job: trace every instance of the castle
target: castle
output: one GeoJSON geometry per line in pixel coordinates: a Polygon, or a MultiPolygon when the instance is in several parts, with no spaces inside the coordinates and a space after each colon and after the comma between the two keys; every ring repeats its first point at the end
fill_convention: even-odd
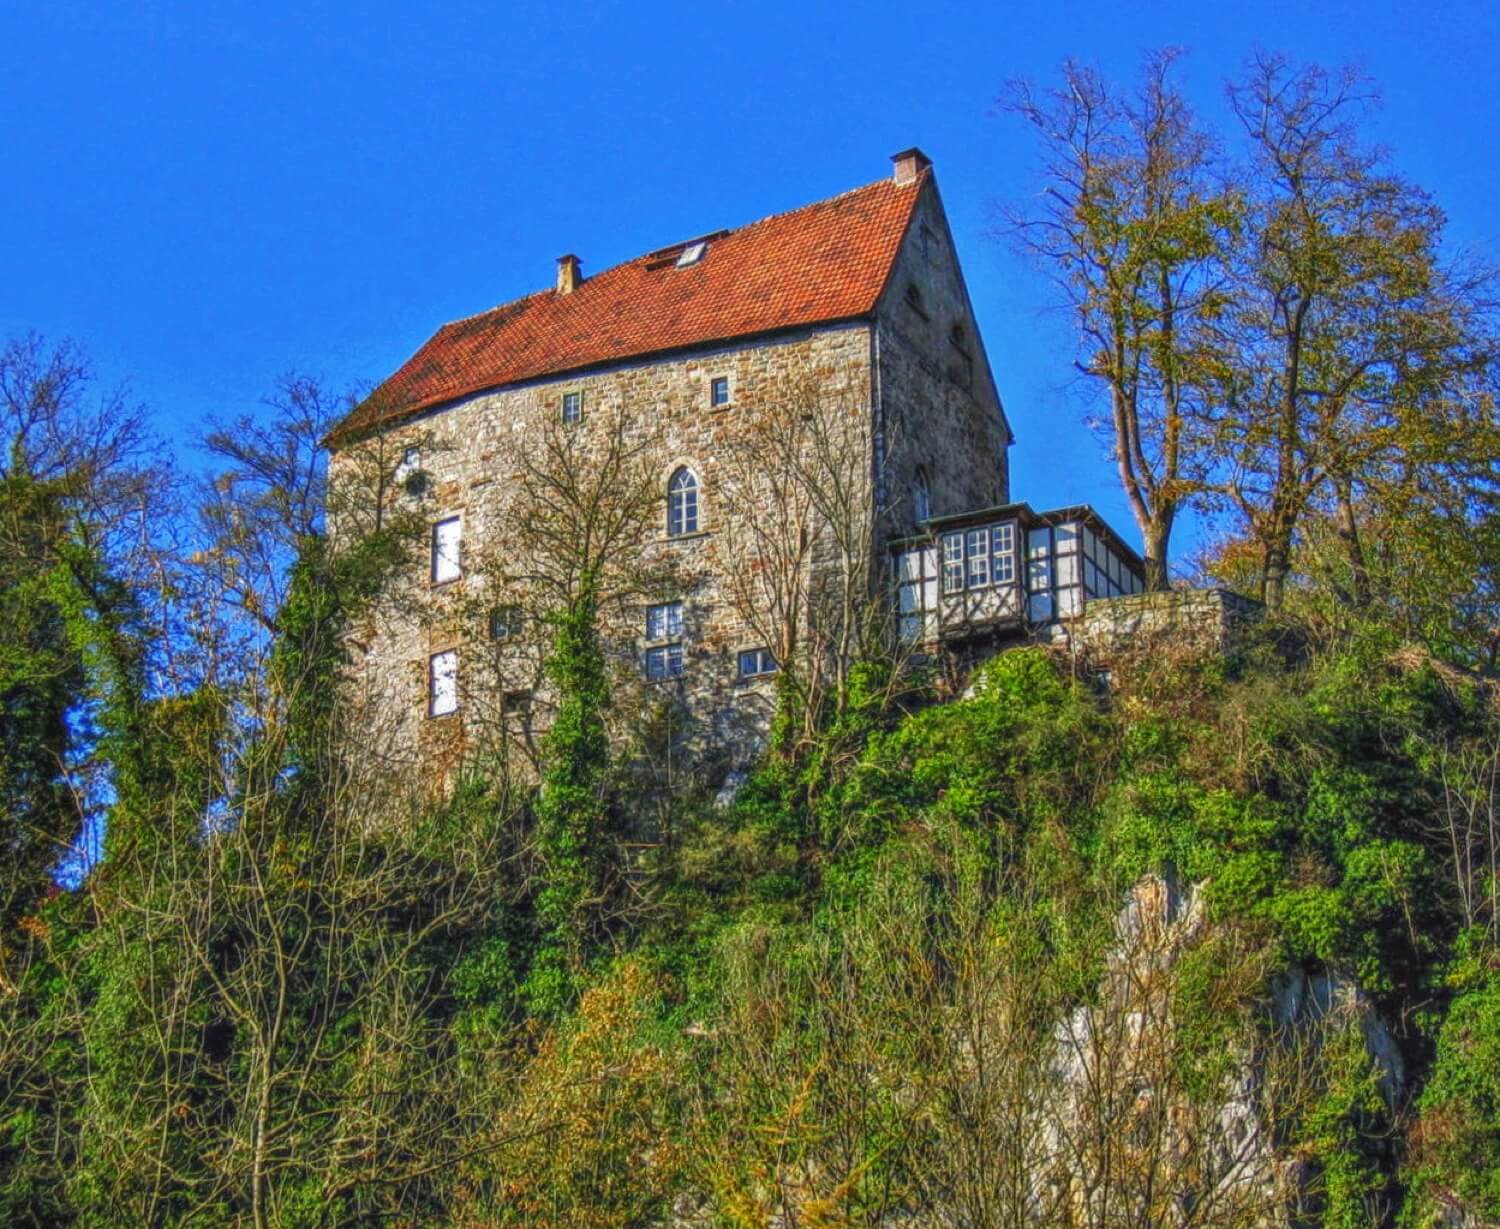
{"type": "MultiPolygon", "coordinates": [[[[359,634],[355,669],[397,755],[456,754],[483,729],[525,746],[546,722],[545,647],[524,604],[485,587],[503,567],[509,526],[519,514],[515,459],[565,430],[581,449],[603,449],[624,415],[646,442],[656,500],[642,557],[670,568],[672,587],[638,595],[613,614],[612,662],[641,685],[669,691],[706,744],[753,746],[766,727],[781,650],[743,582],[770,569],[753,544],[792,515],[785,488],[745,479],[747,461],[785,453],[783,433],[837,406],[839,439],[823,438],[824,464],[847,465],[851,481],[831,478],[869,528],[835,542],[815,524],[804,566],[812,594],[841,550],[868,555],[868,575],[901,643],[930,652],[946,644],[1033,635],[1077,617],[1091,599],[1141,591],[1140,558],[1087,507],[1041,512],[1012,501],[1007,463],[1013,436],[988,362],[929,159],[915,148],[895,155],[890,176],[838,196],[740,227],[693,237],[587,277],[576,255],[560,257],[552,287],[443,327],[332,433],[334,475],[351,470],[359,443],[379,439],[381,463],[398,482],[414,474],[430,530],[426,561],[406,580],[408,603],[359,634]],[[807,408],[776,418],[791,395],[807,408]]],[[[807,599],[782,617],[804,626],[818,617],[807,599]]],[[[828,519],[827,501],[813,498],[804,512],[828,519]]]]}

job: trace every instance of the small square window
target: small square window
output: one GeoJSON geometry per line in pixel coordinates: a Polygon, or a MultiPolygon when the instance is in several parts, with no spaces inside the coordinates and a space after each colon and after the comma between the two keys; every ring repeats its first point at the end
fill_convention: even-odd
{"type": "Polygon", "coordinates": [[[646,620],[646,640],[657,641],[681,637],[683,630],[683,602],[675,601],[647,607],[646,620]]]}
{"type": "Polygon", "coordinates": [[[450,517],[436,523],[433,527],[431,541],[431,579],[433,584],[443,584],[459,579],[461,575],[461,517],[450,517]]]}
{"type": "Polygon", "coordinates": [[[715,377],[710,382],[710,403],[712,409],[727,406],[730,402],[730,389],[728,377],[715,377]]]}
{"type": "Polygon", "coordinates": [[[581,421],[582,415],[583,394],[579,391],[563,393],[562,404],[562,422],[567,423],[576,423],[581,421]]]}
{"type": "Polygon", "coordinates": [[[524,690],[508,690],[502,694],[501,713],[507,724],[529,730],[531,722],[533,700],[532,691],[524,690]]]}
{"type": "Polygon", "coordinates": [[[683,649],[680,643],[648,649],[645,658],[646,678],[651,681],[658,681],[680,677],[683,673],[683,649]]]}
{"type": "Polygon", "coordinates": [[[764,676],[776,673],[778,665],[773,654],[766,647],[757,649],[743,650],[738,655],[738,672],[740,678],[750,678],[764,676]]]}
{"type": "Polygon", "coordinates": [[[428,715],[435,718],[452,714],[458,710],[458,657],[456,649],[432,654],[429,661],[428,698],[428,715]]]}
{"type": "Polygon", "coordinates": [[[489,618],[489,634],[491,639],[499,641],[513,639],[520,635],[523,624],[523,617],[521,608],[515,604],[492,608],[489,618]]]}
{"type": "Polygon", "coordinates": [[[429,476],[422,468],[422,460],[420,448],[412,445],[403,450],[402,457],[393,473],[394,484],[410,497],[418,500],[427,492],[431,485],[429,476]]]}

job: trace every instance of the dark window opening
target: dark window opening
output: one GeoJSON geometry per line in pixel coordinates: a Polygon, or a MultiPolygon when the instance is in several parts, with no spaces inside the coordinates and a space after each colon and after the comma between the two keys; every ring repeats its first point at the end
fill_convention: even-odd
{"type": "Polygon", "coordinates": [[[779,667],[774,655],[767,647],[740,651],[738,655],[738,673],[740,678],[745,679],[766,676],[776,673],[779,667]]]}
{"type": "Polygon", "coordinates": [[[508,640],[520,636],[523,624],[523,616],[521,608],[515,604],[492,608],[489,617],[489,635],[492,640],[508,640]]]}

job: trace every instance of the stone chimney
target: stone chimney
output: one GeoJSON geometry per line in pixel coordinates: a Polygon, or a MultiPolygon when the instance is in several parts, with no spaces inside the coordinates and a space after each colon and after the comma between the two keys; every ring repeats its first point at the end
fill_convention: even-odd
{"type": "Polygon", "coordinates": [[[556,283],[557,294],[568,294],[576,290],[584,279],[581,272],[581,263],[578,257],[572,254],[566,254],[557,258],[556,283]]]}
{"type": "Polygon", "coordinates": [[[919,148],[913,147],[891,156],[895,183],[899,185],[910,184],[917,179],[921,171],[932,166],[931,161],[919,148]]]}

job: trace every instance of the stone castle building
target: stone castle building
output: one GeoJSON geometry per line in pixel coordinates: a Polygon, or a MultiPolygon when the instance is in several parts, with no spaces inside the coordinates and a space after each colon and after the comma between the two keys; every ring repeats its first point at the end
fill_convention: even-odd
{"type": "MultiPolygon", "coordinates": [[[[1140,591],[1140,559],[1086,507],[1039,513],[1012,499],[1006,458],[1013,438],[973,312],[931,164],[914,148],[894,156],[887,178],[796,210],[669,245],[589,277],[573,254],[558,259],[554,286],[444,326],[332,433],[334,475],[351,471],[370,442],[431,523],[427,556],[404,582],[405,599],[357,636],[356,672],[396,758],[458,754],[485,731],[529,748],[534,729],[545,726],[548,699],[538,667],[546,646],[520,604],[490,589],[517,513],[514,458],[562,427],[589,449],[624,416],[648,437],[658,502],[644,555],[672,569],[673,588],[647,594],[613,617],[612,654],[621,678],[671,696],[704,744],[747,748],[765,728],[777,667],[776,652],[737,585],[754,521],[788,515],[774,500],[730,499],[731,455],[739,466],[765,442],[766,407],[794,386],[810,405],[836,406],[846,419],[841,451],[868,506],[870,566],[903,640],[928,652],[946,643],[1033,635],[1080,615],[1089,599],[1140,591]]],[[[826,566],[816,549],[808,567],[826,566]]]]}

